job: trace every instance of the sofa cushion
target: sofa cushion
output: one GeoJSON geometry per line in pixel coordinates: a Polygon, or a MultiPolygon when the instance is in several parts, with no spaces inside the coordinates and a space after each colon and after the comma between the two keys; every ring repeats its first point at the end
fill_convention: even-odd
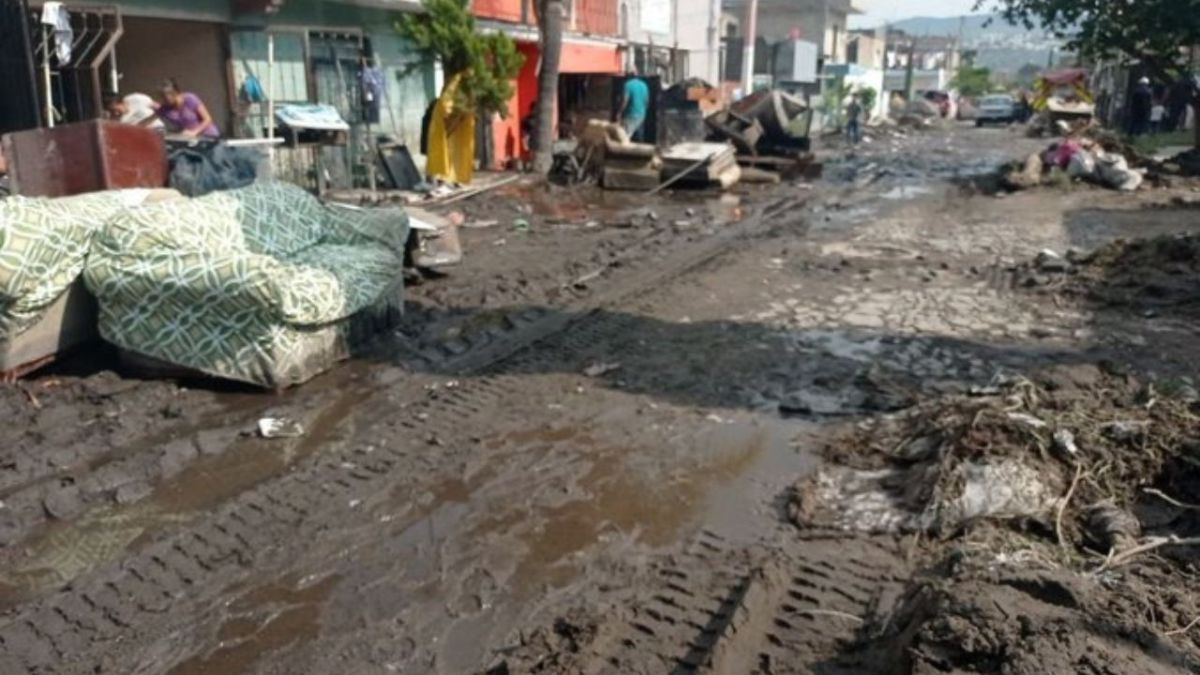
{"type": "Polygon", "coordinates": [[[161,201],[126,210],[117,214],[102,230],[101,234],[111,247],[130,253],[161,251],[203,251],[215,253],[239,253],[246,250],[245,238],[237,218],[238,203],[223,193],[213,193],[199,198],[161,201]]]}
{"type": "Polygon", "coordinates": [[[302,251],[320,242],[325,234],[324,207],[314,196],[298,186],[278,181],[260,181],[246,187],[222,193],[238,202],[238,219],[242,227],[247,248],[252,252],[279,258],[284,258],[302,251]]]}

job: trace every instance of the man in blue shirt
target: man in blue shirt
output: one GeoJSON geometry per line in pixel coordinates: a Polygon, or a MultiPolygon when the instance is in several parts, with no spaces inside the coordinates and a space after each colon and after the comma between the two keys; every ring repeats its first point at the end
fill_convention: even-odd
{"type": "Polygon", "coordinates": [[[649,103],[650,93],[646,82],[631,71],[623,86],[622,102],[617,116],[621,119],[622,126],[633,140],[641,141],[643,137],[642,130],[645,124],[649,103]]]}

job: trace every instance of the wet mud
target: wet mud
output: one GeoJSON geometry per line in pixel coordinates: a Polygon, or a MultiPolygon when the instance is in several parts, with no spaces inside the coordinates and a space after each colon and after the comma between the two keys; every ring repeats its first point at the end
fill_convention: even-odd
{"type": "MultiPolygon", "coordinates": [[[[1200,501],[1185,459],[1190,364],[1169,387],[1157,364],[1193,361],[1181,332],[1136,342],[1146,319],[1137,299],[1104,313],[1084,294],[1034,303],[1020,273],[1041,250],[1094,249],[1148,227],[1169,235],[1191,227],[1170,215],[1171,195],[1026,193],[1000,199],[961,190],[961,178],[1028,149],[1004,131],[932,130],[830,157],[828,179],[715,194],[678,193],[647,202],[593,190],[510,188],[453,206],[465,214],[465,266],[410,288],[406,323],[359,358],[295,391],[265,395],[199,383],[142,381],[65,366],[2,393],[0,403],[15,418],[0,467],[0,672],[347,673],[781,673],[1034,672],[1037,663],[1107,672],[1188,672],[1197,650],[1186,624],[1200,613],[1186,584],[1190,548],[1169,546],[1095,574],[1107,551],[1094,537],[1192,537],[1192,511],[1132,488],[1104,519],[1083,508],[1105,492],[1090,483],[1077,487],[1057,529],[1055,505],[1072,482],[1074,465],[1055,458],[1054,434],[1021,432],[1001,388],[1026,377],[1050,411],[1076,410],[1034,375],[1056,366],[1102,374],[1075,389],[1107,403],[1103,422],[1173,423],[1148,456],[1126,441],[1075,429],[1079,451],[1103,453],[1089,468],[1099,486],[1144,482],[1181,503],[1200,501]],[[847,528],[842,501],[796,487],[839,468],[870,472],[894,468],[874,454],[903,444],[889,436],[830,453],[834,443],[912,413],[983,397],[1003,411],[939,430],[970,441],[971,460],[1007,456],[1017,442],[1048,482],[1049,518],[984,518],[945,527],[847,528]],[[289,417],[305,430],[298,439],[261,439],[253,431],[262,416],[289,417]],[[1144,221],[1126,198],[1153,204],[1144,221]],[[1147,382],[1160,403],[1145,409],[1147,382]],[[1121,398],[1117,382],[1142,384],[1121,398]]],[[[960,496],[953,470],[906,497],[960,496]]]]}

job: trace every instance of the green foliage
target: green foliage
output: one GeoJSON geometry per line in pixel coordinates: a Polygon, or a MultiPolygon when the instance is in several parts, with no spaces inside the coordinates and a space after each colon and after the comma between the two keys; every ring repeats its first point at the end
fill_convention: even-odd
{"type": "Polygon", "coordinates": [[[1184,73],[1188,64],[1186,46],[1200,44],[1200,0],[977,0],[977,8],[994,8],[1007,20],[1032,30],[1041,25],[1066,41],[1068,49],[1085,58],[1105,58],[1122,55],[1139,59],[1164,79],[1184,73]]]}
{"type": "Polygon", "coordinates": [[[505,34],[482,34],[477,31],[474,18],[470,12],[468,0],[423,0],[424,13],[405,15],[397,25],[399,33],[412,42],[428,60],[440,60],[448,82],[460,74],[462,78],[455,105],[477,112],[506,114],[509,102],[514,94],[512,82],[518,74],[524,62],[524,56],[518,52],[514,41],[505,34]]]}
{"type": "Polygon", "coordinates": [[[872,87],[862,87],[857,92],[860,102],[868,118],[873,113],[878,96],[878,92],[872,87]]]}
{"type": "Polygon", "coordinates": [[[851,88],[841,76],[831,81],[822,97],[822,103],[821,108],[832,124],[841,125],[843,121],[845,103],[851,94],[851,88]]]}
{"type": "Polygon", "coordinates": [[[963,96],[973,97],[983,95],[992,90],[991,71],[985,67],[976,67],[968,65],[964,65],[959,68],[952,82],[952,86],[963,96]]]}

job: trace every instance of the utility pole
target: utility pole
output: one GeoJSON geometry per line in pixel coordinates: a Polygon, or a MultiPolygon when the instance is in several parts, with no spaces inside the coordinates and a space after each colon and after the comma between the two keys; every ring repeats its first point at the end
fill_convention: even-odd
{"type": "Polygon", "coordinates": [[[744,32],[743,81],[743,91],[746,96],[753,92],[754,65],[755,55],[755,45],[757,37],[757,26],[758,0],[748,0],[746,18],[745,17],[746,28],[744,32]]]}
{"type": "Polygon", "coordinates": [[[905,83],[905,96],[907,102],[912,102],[915,94],[914,85],[915,52],[916,40],[914,36],[909,36],[905,83]]]}
{"type": "Polygon", "coordinates": [[[720,19],[721,5],[719,0],[709,0],[709,18],[707,34],[707,46],[708,50],[705,77],[708,82],[719,84],[724,76],[721,61],[721,46],[720,19]]]}

